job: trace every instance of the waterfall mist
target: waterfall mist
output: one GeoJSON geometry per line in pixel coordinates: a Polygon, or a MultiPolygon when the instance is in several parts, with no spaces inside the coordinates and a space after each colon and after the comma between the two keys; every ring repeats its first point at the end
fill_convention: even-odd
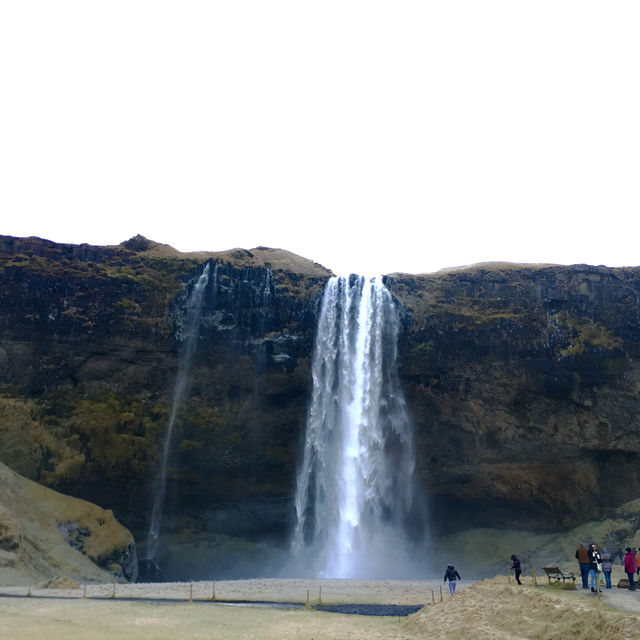
{"type": "Polygon", "coordinates": [[[333,278],[328,281],[323,298],[312,366],[313,392],[307,422],[303,459],[299,470],[295,503],[297,520],[292,542],[292,572],[330,578],[400,578],[414,575],[418,572],[407,533],[420,517],[413,485],[414,458],[411,426],[398,380],[396,362],[398,319],[392,297],[379,278],[333,278]]]}

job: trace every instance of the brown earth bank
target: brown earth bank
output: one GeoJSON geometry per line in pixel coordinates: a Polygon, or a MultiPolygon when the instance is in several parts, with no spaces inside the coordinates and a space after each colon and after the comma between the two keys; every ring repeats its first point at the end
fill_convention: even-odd
{"type": "MultiPolygon", "coordinates": [[[[302,606],[284,610],[252,606],[224,606],[205,600],[211,595],[211,583],[200,585],[190,604],[185,598],[187,585],[126,585],[117,587],[124,592],[146,593],[150,597],[176,597],[175,602],[141,600],[111,599],[107,592],[100,596],[83,593],[81,589],[61,592],[62,598],[43,592],[33,592],[41,597],[0,597],[0,631],[3,636],[19,639],[43,635],[50,639],[109,638],[122,634],[132,638],[191,638],[231,639],[244,638],[317,640],[351,638],[389,638],[393,639],[471,637],[481,640],[510,639],[553,640],[568,637],[637,639],[640,622],[638,595],[621,589],[618,597],[636,607],[634,611],[617,610],[592,596],[548,586],[535,587],[529,578],[521,588],[508,582],[506,577],[495,577],[458,590],[453,598],[446,593],[440,602],[438,586],[434,583],[369,581],[327,581],[322,592],[329,596],[334,586],[339,600],[375,599],[388,603],[403,599],[417,604],[428,602],[421,610],[407,618],[348,615],[321,612],[302,606]],[[434,586],[439,596],[430,597],[434,586]],[[198,594],[204,598],[202,602],[195,601],[198,594]]],[[[244,598],[248,595],[274,601],[290,594],[296,597],[302,582],[267,580],[216,583],[220,593],[244,598]]]]}
{"type": "Polygon", "coordinates": [[[0,462],[0,585],[31,585],[57,583],[61,580],[95,582],[136,580],[138,571],[136,548],[132,535],[116,521],[112,513],[86,501],[64,495],[22,477],[0,462]]]}
{"type": "MultiPolygon", "coordinates": [[[[183,254],[139,236],[114,247],[58,244],[35,238],[0,238],[0,460],[30,479],[113,510],[115,517],[133,532],[142,558],[161,450],[184,338],[185,303],[207,260],[215,273],[207,287],[189,385],[175,428],[167,480],[163,549],[158,550],[165,577],[247,576],[279,564],[291,529],[296,470],[311,388],[310,363],[322,289],[331,273],[320,265],[285,251],[262,247],[215,253],[183,254]],[[199,576],[200,558],[214,556],[217,564],[199,576]]],[[[385,278],[403,320],[399,344],[399,373],[415,429],[417,485],[426,500],[432,532],[438,538],[469,529],[504,529],[552,535],[589,522],[617,520],[616,509],[640,496],[640,269],[586,266],[489,264],[423,275],[393,274],[385,278]]],[[[640,527],[632,514],[624,515],[624,525],[608,532],[610,546],[621,547],[640,527]]]]}

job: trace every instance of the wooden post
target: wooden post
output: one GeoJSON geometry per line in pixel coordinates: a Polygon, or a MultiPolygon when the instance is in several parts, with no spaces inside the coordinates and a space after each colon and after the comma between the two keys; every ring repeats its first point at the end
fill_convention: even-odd
{"type": "Polygon", "coordinates": [[[86,597],[86,584],[84,584],[83,587],[83,593],[82,598],[85,599],[86,597]]]}
{"type": "Polygon", "coordinates": [[[212,594],[211,601],[215,601],[216,600],[215,585],[215,581],[213,581],[212,584],[212,594]]]}
{"type": "Polygon", "coordinates": [[[318,604],[321,604],[322,602],[322,587],[320,584],[319,589],[318,604]]]}
{"type": "Polygon", "coordinates": [[[444,601],[443,600],[443,592],[442,585],[439,586],[440,590],[440,602],[444,601]]]}
{"type": "Polygon", "coordinates": [[[188,601],[189,603],[193,603],[193,586],[192,581],[190,584],[189,599],[188,601]]]}
{"type": "Polygon", "coordinates": [[[31,588],[29,584],[28,589],[27,597],[31,597],[32,593],[31,592],[31,588]]]}
{"type": "Polygon", "coordinates": [[[435,591],[431,590],[432,596],[432,603],[435,604],[435,599],[434,592],[435,591]]]}
{"type": "Polygon", "coordinates": [[[113,588],[111,598],[115,598],[116,592],[116,581],[114,580],[113,584],[113,588]]]}
{"type": "Polygon", "coordinates": [[[534,586],[536,587],[538,586],[536,572],[535,573],[535,568],[533,564],[531,564],[531,570],[533,581],[534,586]]]}
{"type": "Polygon", "coordinates": [[[309,591],[309,589],[307,589],[306,597],[306,601],[305,608],[310,608],[309,591]]]}
{"type": "Polygon", "coordinates": [[[511,583],[511,581],[510,568],[508,564],[506,565],[507,571],[507,575],[509,583],[511,583]]]}

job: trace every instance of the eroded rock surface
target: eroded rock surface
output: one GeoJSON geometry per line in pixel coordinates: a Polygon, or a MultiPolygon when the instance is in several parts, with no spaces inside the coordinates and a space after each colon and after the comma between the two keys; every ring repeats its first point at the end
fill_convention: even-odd
{"type": "MultiPolygon", "coordinates": [[[[202,545],[285,545],[291,528],[295,476],[311,390],[310,363],[322,290],[330,271],[289,252],[266,248],[186,255],[138,236],[116,247],[61,245],[39,239],[0,238],[0,458],[18,472],[41,483],[110,508],[144,546],[160,454],[184,337],[185,303],[207,260],[212,266],[185,400],[176,421],[167,478],[164,527],[171,538],[202,545]]],[[[493,264],[418,276],[394,273],[385,280],[398,302],[403,324],[399,346],[399,374],[415,428],[418,482],[427,499],[435,533],[449,533],[474,526],[556,531],[608,516],[640,492],[640,268],[493,264]]]]}
{"type": "Polygon", "coordinates": [[[491,264],[426,276],[390,276],[388,286],[410,311],[401,347],[401,376],[416,425],[420,477],[429,490],[436,529],[441,532],[474,525],[556,530],[603,516],[611,509],[640,495],[640,323],[640,270],[597,267],[527,266],[491,264]]]}

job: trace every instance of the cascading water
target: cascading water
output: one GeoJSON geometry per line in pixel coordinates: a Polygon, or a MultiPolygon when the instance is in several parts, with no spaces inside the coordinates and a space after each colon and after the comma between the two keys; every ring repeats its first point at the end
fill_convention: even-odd
{"type": "Polygon", "coordinates": [[[293,538],[292,552],[295,571],[330,578],[379,578],[406,577],[410,572],[410,553],[406,533],[414,508],[413,476],[414,460],[411,427],[397,376],[396,362],[398,319],[392,297],[379,278],[333,278],[328,281],[323,297],[312,367],[313,391],[307,423],[303,460],[298,477],[296,500],[297,522],[293,538]]]}
{"type": "MultiPolygon", "coordinates": [[[[162,450],[160,471],[157,482],[152,509],[147,544],[147,563],[151,565],[155,563],[154,559],[158,548],[167,479],[167,468],[174,425],[186,389],[191,362],[196,349],[202,306],[209,279],[210,269],[211,264],[207,263],[195,284],[192,291],[187,300],[185,322],[183,328],[183,343],[173,395],[171,411],[162,450]]],[[[214,281],[217,275],[217,263],[214,268],[214,281]]]]}

